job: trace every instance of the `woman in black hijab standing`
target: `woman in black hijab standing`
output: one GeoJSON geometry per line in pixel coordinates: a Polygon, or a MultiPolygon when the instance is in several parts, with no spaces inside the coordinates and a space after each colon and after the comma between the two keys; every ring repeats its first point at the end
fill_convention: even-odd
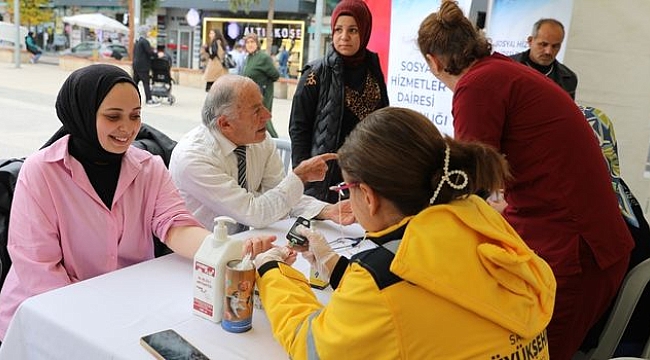
{"type": "Polygon", "coordinates": [[[131,145],[141,126],[141,100],[138,88],[128,73],[115,66],[98,63],[73,72],[63,84],[56,101],[57,114],[63,125],[62,131],[68,134],[28,158],[21,169],[16,186],[9,226],[8,247],[13,263],[0,294],[0,339],[4,338],[9,323],[20,303],[29,297],[153,258],[154,254],[153,235],[157,237],[182,256],[191,258],[206,237],[211,235],[187,210],[161,158],[131,145]]]}

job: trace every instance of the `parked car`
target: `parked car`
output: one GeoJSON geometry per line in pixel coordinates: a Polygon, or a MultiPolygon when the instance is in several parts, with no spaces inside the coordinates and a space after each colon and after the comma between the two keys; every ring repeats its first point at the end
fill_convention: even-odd
{"type": "Polygon", "coordinates": [[[85,41],[87,42],[82,42],[71,48],[60,52],[60,55],[69,55],[78,57],[89,58],[95,56],[95,55],[101,58],[114,58],[118,60],[129,57],[128,52],[126,47],[120,44],[108,43],[102,43],[91,41],[85,41]]]}

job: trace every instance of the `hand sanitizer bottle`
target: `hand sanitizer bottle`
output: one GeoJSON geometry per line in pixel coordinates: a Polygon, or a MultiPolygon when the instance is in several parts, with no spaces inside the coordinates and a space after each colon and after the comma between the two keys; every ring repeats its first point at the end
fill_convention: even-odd
{"type": "Polygon", "coordinates": [[[232,218],[224,216],[214,218],[214,229],[212,237],[207,237],[204,241],[194,257],[193,276],[194,287],[193,292],[193,312],[197,315],[217,323],[221,322],[224,294],[226,265],[228,261],[242,258],[242,247],[243,241],[239,239],[232,239],[228,234],[226,222],[237,224],[232,218]]]}

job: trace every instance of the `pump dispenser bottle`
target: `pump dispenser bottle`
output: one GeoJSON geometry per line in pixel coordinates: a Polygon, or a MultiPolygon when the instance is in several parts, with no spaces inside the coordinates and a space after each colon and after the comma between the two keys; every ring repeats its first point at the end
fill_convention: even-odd
{"type": "Polygon", "coordinates": [[[224,293],[224,279],[227,262],[231,260],[242,259],[242,240],[233,239],[228,235],[227,222],[237,224],[232,218],[224,216],[214,218],[214,228],[212,236],[206,238],[194,256],[193,277],[194,288],[193,293],[193,312],[197,315],[217,323],[221,321],[224,293]]]}

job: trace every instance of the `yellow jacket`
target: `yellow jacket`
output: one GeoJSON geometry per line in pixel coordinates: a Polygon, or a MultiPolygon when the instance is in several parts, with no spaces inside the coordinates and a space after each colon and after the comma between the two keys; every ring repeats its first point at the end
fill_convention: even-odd
{"type": "Polygon", "coordinates": [[[305,277],[298,271],[282,263],[260,272],[258,283],[263,304],[276,338],[294,359],[530,359],[549,359],[545,329],[553,311],[555,281],[550,267],[530,250],[503,218],[480,198],[471,196],[450,204],[433,206],[379,233],[371,234],[377,243],[382,244],[403,232],[403,237],[394,255],[383,246],[354,255],[326,307],[320,304],[313,294],[305,277]]]}

